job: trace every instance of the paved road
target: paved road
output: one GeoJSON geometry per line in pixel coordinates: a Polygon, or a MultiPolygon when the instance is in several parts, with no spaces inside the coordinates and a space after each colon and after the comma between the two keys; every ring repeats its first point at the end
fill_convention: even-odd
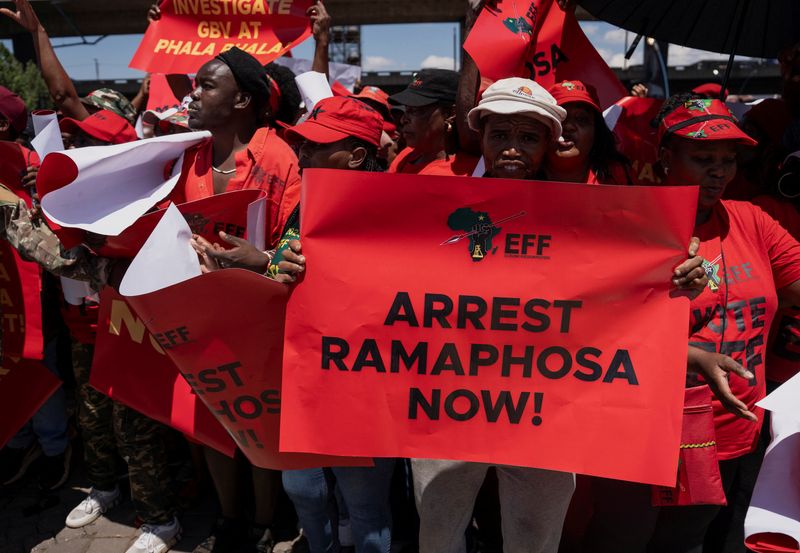
{"type": "MultiPolygon", "coordinates": [[[[72,474],[70,481],[58,492],[44,497],[32,482],[24,482],[16,486],[0,489],[0,553],[124,553],[138,535],[138,531],[134,526],[135,514],[131,500],[125,501],[94,523],[80,529],[68,529],[64,524],[67,513],[84,498],[88,490],[88,484],[83,473],[72,474]]],[[[183,538],[172,551],[180,553],[190,553],[199,542],[207,535],[215,517],[214,501],[207,495],[197,506],[181,515],[181,521],[184,529],[183,538]]]]}

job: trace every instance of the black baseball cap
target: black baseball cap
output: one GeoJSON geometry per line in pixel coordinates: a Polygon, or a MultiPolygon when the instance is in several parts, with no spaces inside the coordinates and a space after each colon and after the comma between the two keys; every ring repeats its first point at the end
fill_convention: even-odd
{"type": "Polygon", "coordinates": [[[459,74],[453,70],[435,69],[422,69],[406,89],[389,97],[388,101],[392,104],[416,107],[421,107],[440,102],[445,103],[455,103],[458,86],[459,74]]]}

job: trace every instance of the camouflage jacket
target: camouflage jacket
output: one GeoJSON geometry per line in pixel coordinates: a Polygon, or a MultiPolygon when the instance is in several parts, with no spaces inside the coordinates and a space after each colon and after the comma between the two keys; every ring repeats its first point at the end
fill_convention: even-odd
{"type": "Polygon", "coordinates": [[[65,251],[59,239],[43,221],[31,217],[31,213],[24,201],[20,200],[15,204],[0,200],[0,238],[5,238],[18,252],[24,260],[35,262],[47,271],[56,275],[89,282],[93,289],[99,290],[107,283],[112,260],[96,256],[82,245],[65,251]]]}

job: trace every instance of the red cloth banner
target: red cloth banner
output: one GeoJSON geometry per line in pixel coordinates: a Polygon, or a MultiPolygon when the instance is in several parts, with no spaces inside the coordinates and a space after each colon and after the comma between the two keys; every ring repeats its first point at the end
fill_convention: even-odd
{"type": "Polygon", "coordinates": [[[196,73],[203,64],[222,52],[237,47],[253,55],[263,64],[269,63],[305,40],[311,35],[310,21],[305,11],[313,4],[312,0],[162,0],[160,6],[162,15],[160,19],[150,24],[130,64],[131,68],[158,73],[196,73]]]}
{"type": "Polygon", "coordinates": [[[511,77],[523,77],[533,79],[546,88],[560,81],[577,79],[596,87],[602,108],[608,107],[626,94],[626,90],[585,35],[573,13],[561,10],[553,0],[501,0],[485,6],[464,43],[464,48],[476,63],[483,77],[493,80],[511,77]]]}
{"type": "Polygon", "coordinates": [[[3,405],[3,415],[0,419],[0,448],[4,447],[7,442],[12,438],[61,384],[60,380],[54,375],[39,361],[28,359],[13,358],[3,355],[0,367],[0,405],[3,405]]]}
{"type": "Polygon", "coordinates": [[[368,174],[305,170],[301,213],[303,252],[308,261],[303,281],[294,288],[287,312],[281,450],[346,455],[454,459],[546,468],[663,485],[674,484],[679,450],[687,348],[688,300],[670,292],[672,271],[682,259],[695,221],[696,187],[621,187],[474,178],[368,174]]]}
{"type": "Polygon", "coordinates": [[[327,466],[370,466],[371,460],[279,452],[278,444],[282,402],[281,366],[283,353],[283,335],[287,287],[248,271],[229,269],[202,276],[146,295],[125,298],[150,331],[167,356],[173,361],[196,393],[226,429],[251,462],[256,466],[280,470],[327,466]]]}
{"type": "Polygon", "coordinates": [[[148,332],[143,322],[133,312],[124,298],[108,286],[102,293],[95,352],[91,371],[90,384],[101,392],[141,413],[229,456],[233,456],[235,445],[227,432],[195,394],[165,352],[158,340],[148,332]]]}

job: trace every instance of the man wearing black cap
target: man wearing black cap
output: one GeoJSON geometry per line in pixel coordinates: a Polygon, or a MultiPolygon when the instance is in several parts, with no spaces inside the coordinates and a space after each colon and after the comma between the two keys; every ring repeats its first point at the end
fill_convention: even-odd
{"type": "Polygon", "coordinates": [[[454,71],[439,69],[422,69],[406,89],[388,98],[391,104],[405,106],[405,112],[401,120],[401,134],[408,147],[399,153],[389,168],[389,172],[432,175],[471,175],[478,160],[460,153],[457,132],[454,122],[455,116],[455,104],[459,75],[454,71]]]}

